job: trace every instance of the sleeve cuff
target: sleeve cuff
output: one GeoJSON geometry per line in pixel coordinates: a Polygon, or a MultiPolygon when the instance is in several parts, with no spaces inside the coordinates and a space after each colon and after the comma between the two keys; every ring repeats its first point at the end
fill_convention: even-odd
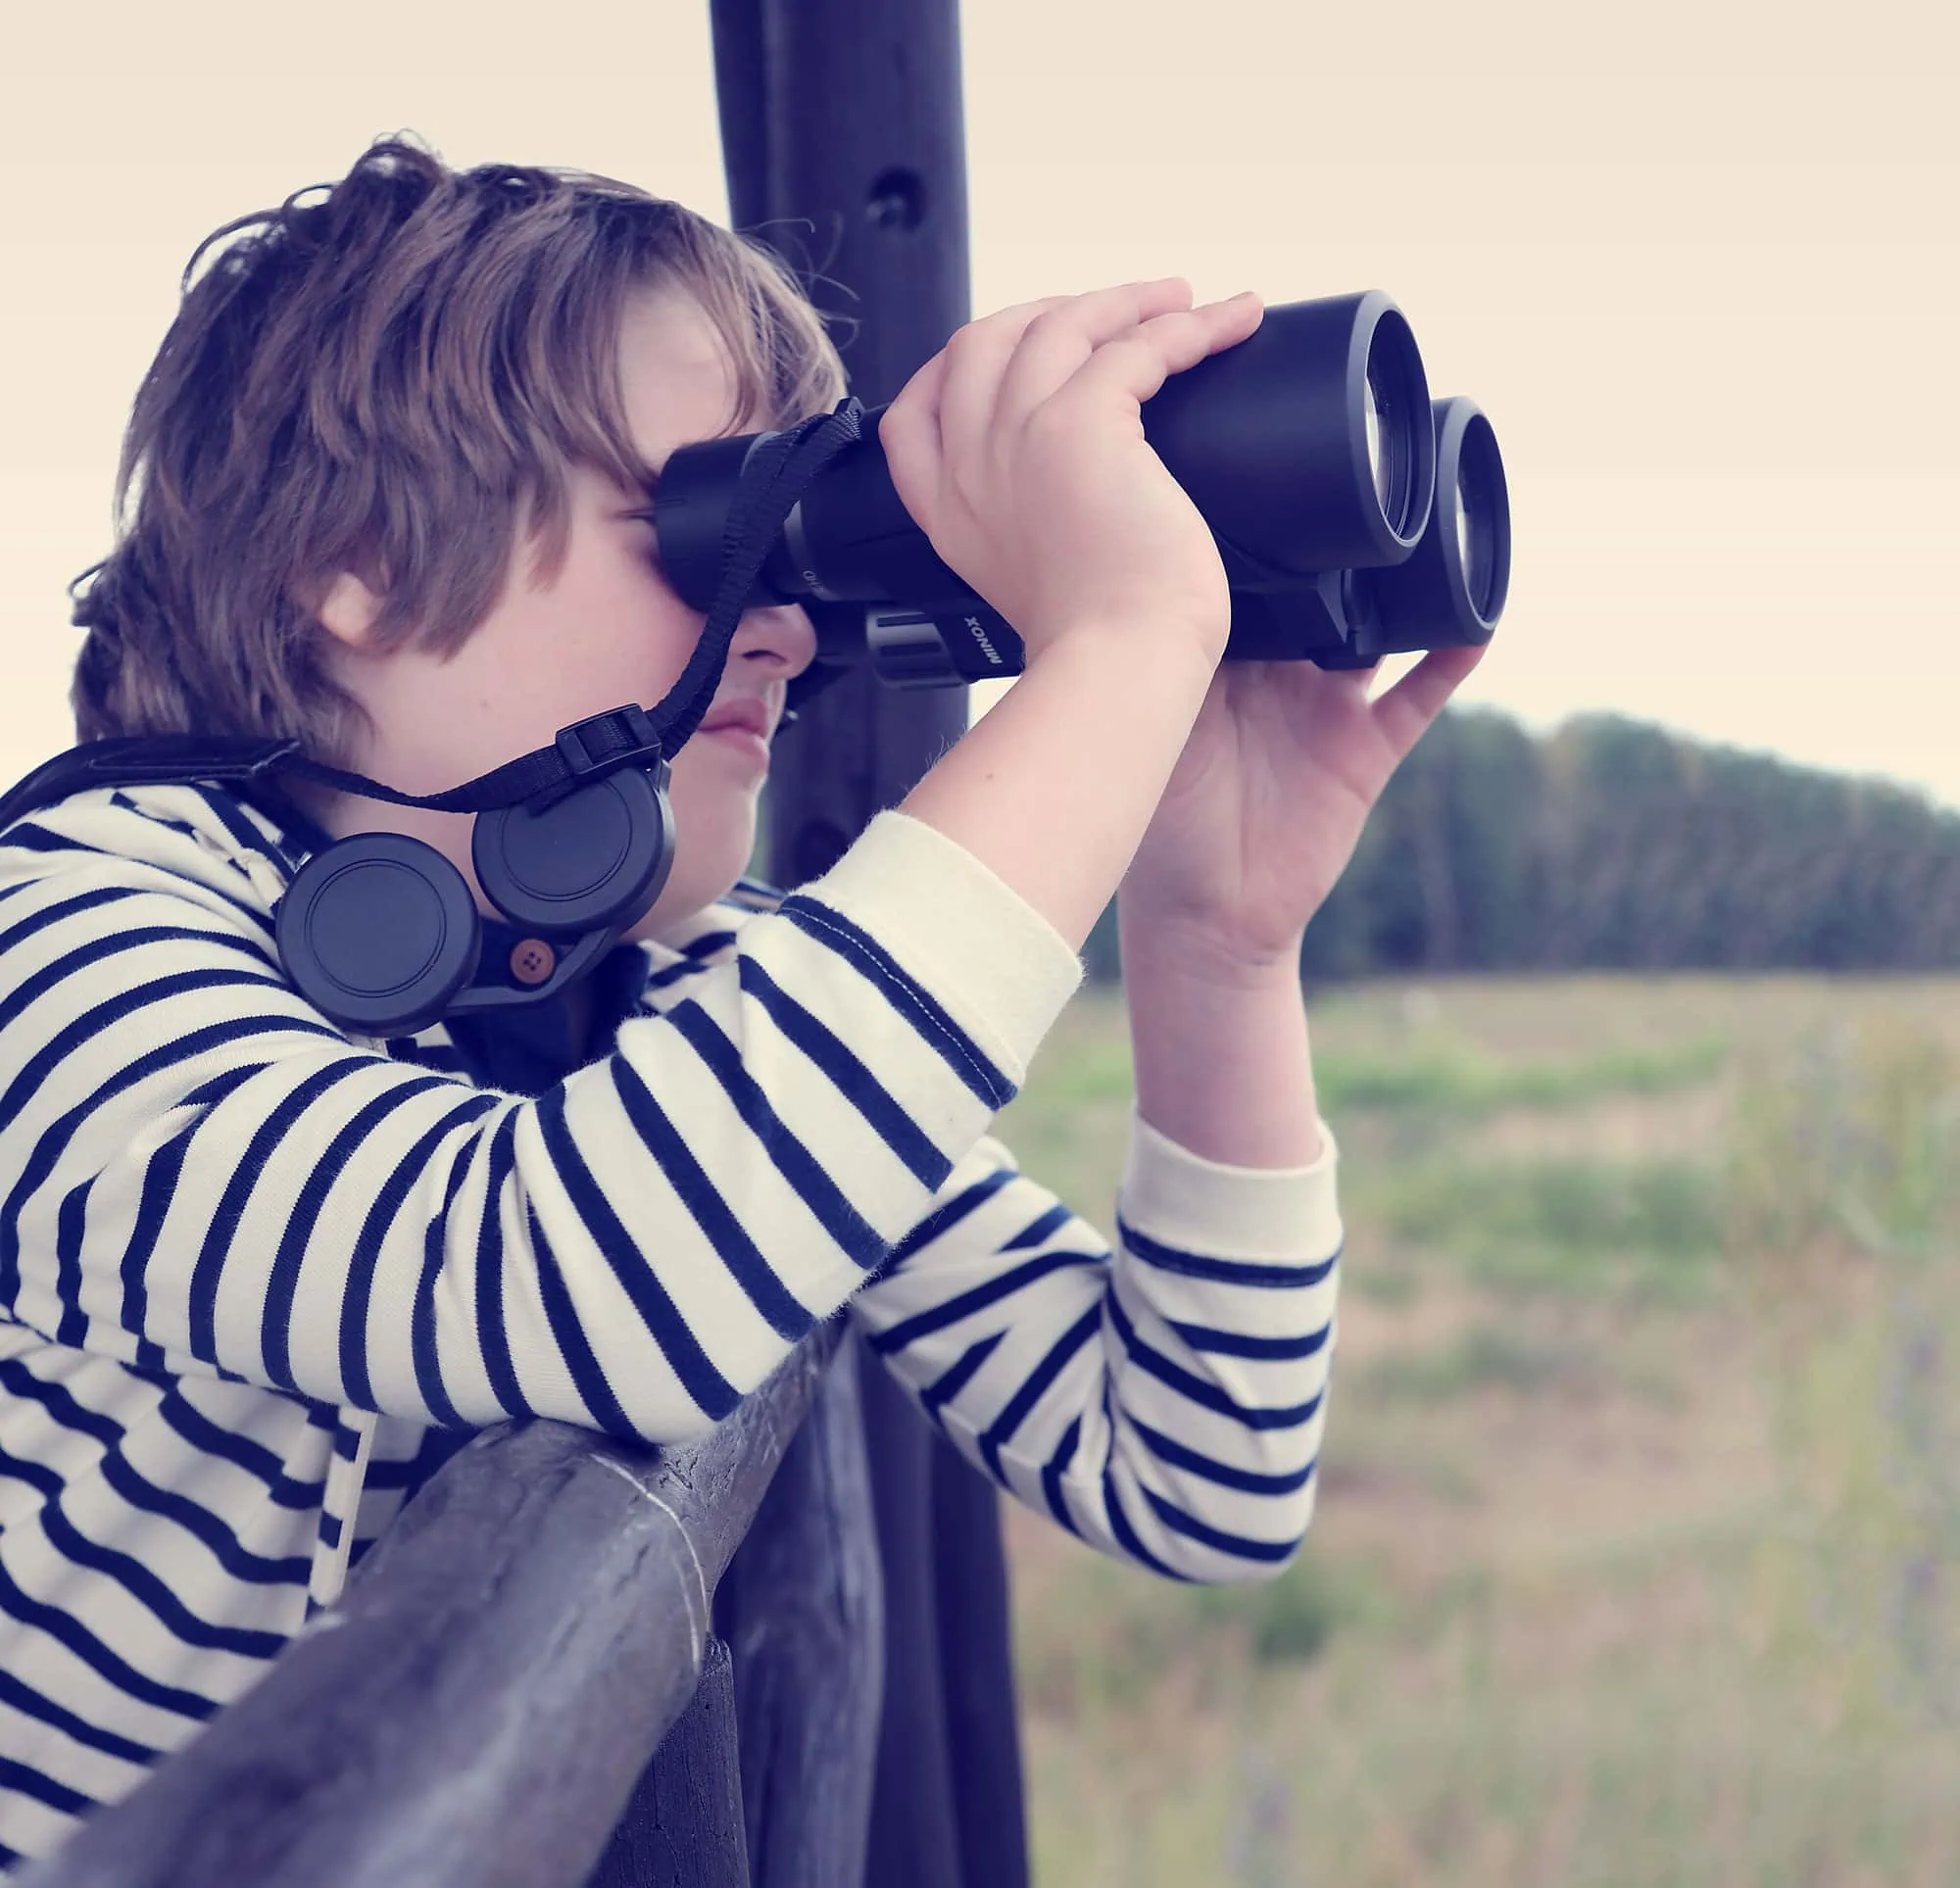
{"type": "Polygon", "coordinates": [[[1152,1128],[1133,1108],[1127,1167],[1118,1197],[1122,1219],[1135,1230],[1177,1249],[1222,1257],[1282,1260],[1336,1250],[1342,1238],[1336,1182],[1339,1152],[1332,1133],[1322,1121],[1323,1149],[1312,1165],[1287,1169],[1245,1168],[1218,1163],[1189,1150],[1152,1128]]]}
{"type": "Polygon", "coordinates": [[[892,809],[879,813],[835,867],[802,891],[833,908],[868,933],[994,1056],[1018,1087],[1032,1055],[1083,980],[1083,963],[1056,930],[989,868],[936,829],[892,809]]]}

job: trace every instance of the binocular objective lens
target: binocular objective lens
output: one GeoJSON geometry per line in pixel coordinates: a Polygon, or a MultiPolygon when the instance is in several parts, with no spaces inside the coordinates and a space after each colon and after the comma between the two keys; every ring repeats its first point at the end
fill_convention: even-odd
{"type": "Polygon", "coordinates": [[[1366,447],[1374,488],[1385,516],[1393,516],[1390,509],[1393,500],[1388,455],[1385,449],[1383,402],[1374,374],[1370,371],[1365,380],[1364,423],[1366,447]]]}
{"type": "Polygon", "coordinates": [[[1491,615],[1493,564],[1492,522],[1487,513],[1489,495],[1472,456],[1466,452],[1459,461],[1455,487],[1456,534],[1458,554],[1468,599],[1480,617],[1491,615]]]}

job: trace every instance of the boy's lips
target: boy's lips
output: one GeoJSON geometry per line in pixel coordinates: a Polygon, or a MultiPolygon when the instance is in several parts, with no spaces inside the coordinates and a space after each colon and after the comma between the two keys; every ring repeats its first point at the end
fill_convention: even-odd
{"type": "Polygon", "coordinates": [[[771,758],[770,740],[773,718],[764,702],[751,696],[716,705],[704,719],[698,731],[723,749],[742,752],[746,757],[745,764],[763,774],[768,770],[771,758]]]}
{"type": "Polygon", "coordinates": [[[719,704],[711,709],[700,725],[699,732],[706,734],[734,730],[750,733],[766,742],[771,732],[771,717],[765,705],[753,697],[719,704]]]}

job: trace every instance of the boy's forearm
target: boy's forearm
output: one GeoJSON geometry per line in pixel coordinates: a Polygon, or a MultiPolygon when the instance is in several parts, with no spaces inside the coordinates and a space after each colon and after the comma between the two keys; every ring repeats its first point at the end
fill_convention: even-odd
{"type": "Polygon", "coordinates": [[[1200,641],[1142,629],[1075,634],[1046,649],[1007,694],[936,764],[900,809],[954,840],[991,869],[1079,950],[1128,868],[1190,733],[1213,671],[1200,641]]]}
{"type": "Polygon", "coordinates": [[[1255,969],[1237,965],[1204,949],[1202,940],[1172,937],[1120,913],[1123,986],[1130,1021],[1138,1110],[1147,1123],[1196,1155],[1236,1167],[1277,1169],[1310,1166],[1322,1151],[1303,993],[1294,959],[1255,969]]]}

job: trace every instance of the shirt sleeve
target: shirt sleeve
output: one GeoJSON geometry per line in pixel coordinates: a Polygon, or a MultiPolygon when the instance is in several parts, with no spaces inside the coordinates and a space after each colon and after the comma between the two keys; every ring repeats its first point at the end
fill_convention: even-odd
{"type": "Polygon", "coordinates": [[[213,795],[188,787],[145,791],[143,807],[101,792],[77,797],[7,831],[0,854],[0,1307],[52,1339],[170,1373],[226,1377],[416,1421],[471,1427],[535,1414],[657,1442],[684,1438],[724,1417],[812,1325],[844,1304],[940,1195],[1022,1079],[1028,1058],[1082,974],[1065,942],[971,855],[917,822],[883,814],[828,875],[743,925],[730,957],[689,981],[686,999],[621,1026],[614,1051],[532,1101],[395,1060],[327,1024],[280,976],[269,911],[283,886],[270,857],[214,839],[213,795]]]}
{"type": "Polygon", "coordinates": [[[1284,1171],[1235,1169],[1196,1156],[1133,1116],[1128,1166],[1118,1195],[1116,1247],[1018,1168],[1001,1142],[985,1138],[966,1156],[932,1211],[853,1307],[872,1345],[954,1445],[1011,1494],[1098,1548],[1170,1576],[1223,1583],[1269,1577],[1289,1561],[1310,1523],[1335,1330],[1341,1230],[1332,1135],[1313,1166],[1284,1171]]]}

